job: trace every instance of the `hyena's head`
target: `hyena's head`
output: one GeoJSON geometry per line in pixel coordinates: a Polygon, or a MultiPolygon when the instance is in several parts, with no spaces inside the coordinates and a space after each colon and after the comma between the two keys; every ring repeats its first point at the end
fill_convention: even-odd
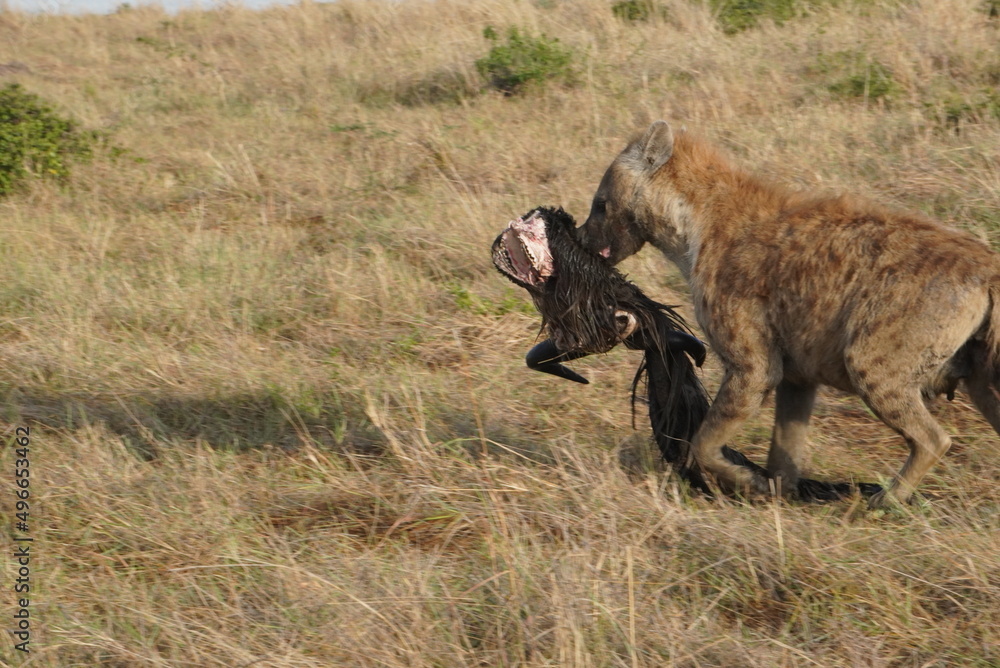
{"type": "Polygon", "coordinates": [[[656,121],[640,138],[635,140],[615,159],[607,170],[595,194],[588,219],[578,230],[580,240],[589,251],[603,255],[615,264],[637,252],[647,243],[670,233],[670,220],[663,220],[663,211],[657,212],[656,202],[662,202],[664,193],[660,184],[653,186],[653,176],[670,160],[674,146],[674,133],[665,121],[656,121]]]}

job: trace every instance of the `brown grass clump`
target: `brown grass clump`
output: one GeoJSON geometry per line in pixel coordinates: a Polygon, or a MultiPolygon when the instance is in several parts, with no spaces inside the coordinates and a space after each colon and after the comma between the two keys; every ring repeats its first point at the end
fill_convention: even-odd
{"type": "MultiPolygon", "coordinates": [[[[32,654],[15,653],[10,635],[0,636],[0,666],[995,666],[1000,660],[1000,450],[996,437],[961,397],[938,408],[957,445],[922,488],[929,501],[888,515],[869,514],[856,502],[804,507],[689,498],[658,467],[644,428],[632,431],[626,390],[638,358],[624,351],[581,363],[594,384],[584,388],[529,373],[521,361],[539,326],[528,300],[490,267],[489,243],[508,219],[537,205],[561,205],[581,219],[606,165],[633,131],[661,116],[711,135],[748,163],[797,185],[849,189],[917,209],[1000,242],[1000,28],[978,0],[811,3],[793,18],[727,34],[705,2],[664,0],[646,21],[616,19],[610,2],[342,2],[252,11],[234,7],[169,15],[149,7],[103,16],[33,16],[0,10],[0,84],[16,81],[109,140],[68,184],[37,182],[0,203],[0,387],[8,445],[0,454],[4,480],[13,479],[15,426],[32,428],[32,654]],[[575,76],[507,96],[489,89],[474,65],[491,47],[481,32],[488,25],[557,38],[573,52],[575,76]]],[[[875,479],[899,468],[903,446],[854,399],[826,393],[814,419],[815,476],[875,479]]],[[[686,301],[676,275],[650,251],[625,266],[633,279],[667,304],[686,301]]],[[[734,444],[759,460],[770,436],[767,410],[734,444]]],[[[3,611],[13,610],[12,560],[4,557],[3,611]]],[[[0,496],[3,518],[15,512],[13,495],[0,496]]],[[[3,554],[12,552],[13,528],[0,538],[3,554]]]]}

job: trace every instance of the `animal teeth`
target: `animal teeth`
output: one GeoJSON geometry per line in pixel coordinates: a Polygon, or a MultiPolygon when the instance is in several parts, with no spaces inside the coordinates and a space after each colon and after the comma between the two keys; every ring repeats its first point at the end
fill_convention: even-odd
{"type": "Polygon", "coordinates": [[[520,235],[519,234],[518,240],[524,253],[528,256],[533,266],[537,267],[538,261],[536,257],[520,235]]]}
{"type": "Polygon", "coordinates": [[[504,261],[511,269],[510,274],[522,282],[535,286],[545,282],[553,274],[553,262],[546,235],[544,219],[537,213],[525,220],[520,218],[511,221],[502,235],[501,242],[505,255],[504,261]]]}

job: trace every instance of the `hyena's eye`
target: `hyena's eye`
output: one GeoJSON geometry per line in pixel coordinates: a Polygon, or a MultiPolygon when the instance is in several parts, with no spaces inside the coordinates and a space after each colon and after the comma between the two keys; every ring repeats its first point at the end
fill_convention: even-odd
{"type": "Polygon", "coordinates": [[[600,199],[595,199],[593,203],[593,213],[600,215],[604,215],[606,212],[607,203],[606,200],[600,199]]]}

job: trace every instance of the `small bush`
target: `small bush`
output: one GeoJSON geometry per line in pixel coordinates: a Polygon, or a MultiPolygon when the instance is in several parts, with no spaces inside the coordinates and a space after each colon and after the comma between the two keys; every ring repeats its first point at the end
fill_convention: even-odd
{"type": "Polygon", "coordinates": [[[622,0],[613,4],[611,8],[613,15],[620,20],[630,22],[645,22],[650,20],[655,17],[667,18],[667,8],[656,4],[653,0],[622,0]]]}
{"type": "Polygon", "coordinates": [[[560,43],[557,38],[549,38],[544,35],[533,37],[523,34],[514,26],[507,31],[507,43],[501,44],[494,28],[488,26],[484,31],[484,37],[494,44],[486,56],[476,61],[476,68],[492,87],[509,95],[519,91],[529,84],[557,78],[568,79],[571,75],[572,50],[560,43]]]}
{"type": "Polygon", "coordinates": [[[950,129],[959,132],[962,126],[968,123],[982,123],[1000,120],[1000,93],[994,87],[988,87],[969,93],[952,92],[943,96],[938,101],[925,102],[924,106],[930,116],[935,119],[940,127],[950,129]]]}
{"type": "Polygon", "coordinates": [[[24,90],[19,84],[10,84],[0,90],[0,196],[9,194],[20,182],[29,177],[49,177],[64,179],[69,176],[69,164],[72,159],[84,159],[89,157],[95,134],[80,132],[74,122],[60,117],[37,96],[24,90]]]}
{"type": "Polygon", "coordinates": [[[835,94],[845,97],[860,98],[865,98],[873,100],[884,98],[890,98],[898,92],[898,85],[893,78],[891,71],[885,66],[877,62],[868,62],[856,72],[849,75],[844,78],[829,85],[829,90],[835,94]]]}
{"type": "Polygon", "coordinates": [[[710,0],[710,6],[717,14],[717,19],[725,34],[734,34],[757,26],[762,19],[770,19],[779,25],[788,20],[794,18],[799,8],[796,0],[710,0]]]}
{"type": "Polygon", "coordinates": [[[830,54],[821,54],[814,65],[807,68],[810,73],[818,75],[824,79],[826,89],[836,96],[845,98],[890,99],[900,93],[900,86],[894,79],[891,69],[877,61],[871,59],[869,55],[861,51],[840,51],[830,54]]]}

